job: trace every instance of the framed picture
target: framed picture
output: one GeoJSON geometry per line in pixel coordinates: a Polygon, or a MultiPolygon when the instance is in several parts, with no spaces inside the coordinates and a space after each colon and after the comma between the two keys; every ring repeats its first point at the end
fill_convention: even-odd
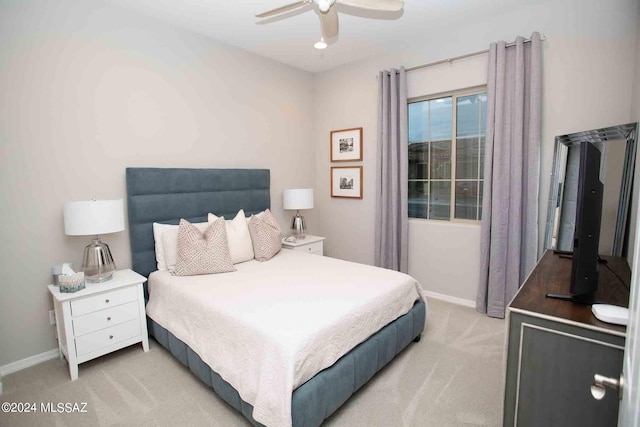
{"type": "Polygon", "coordinates": [[[363,199],[363,188],[362,184],[363,178],[363,166],[341,166],[339,167],[331,167],[331,197],[350,198],[363,199]]]}
{"type": "Polygon", "coordinates": [[[354,161],[362,161],[363,150],[362,143],[363,127],[359,128],[345,129],[330,132],[330,144],[331,162],[354,161]]]}

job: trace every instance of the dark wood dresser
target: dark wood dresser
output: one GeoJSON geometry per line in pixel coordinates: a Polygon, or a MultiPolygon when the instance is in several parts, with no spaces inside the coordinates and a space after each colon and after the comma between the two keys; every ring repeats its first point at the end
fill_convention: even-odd
{"type": "MultiPolygon", "coordinates": [[[[581,426],[616,426],[618,411],[618,395],[610,389],[602,400],[595,400],[589,391],[596,373],[615,378],[620,376],[622,369],[626,327],[601,322],[592,315],[591,306],[544,297],[548,293],[569,293],[572,261],[548,250],[526,280],[507,309],[508,329],[507,363],[504,405],[504,426],[581,426]]],[[[603,257],[607,265],[600,264],[598,289],[596,295],[597,302],[627,306],[629,298],[630,269],[625,258],[603,257]]]]}

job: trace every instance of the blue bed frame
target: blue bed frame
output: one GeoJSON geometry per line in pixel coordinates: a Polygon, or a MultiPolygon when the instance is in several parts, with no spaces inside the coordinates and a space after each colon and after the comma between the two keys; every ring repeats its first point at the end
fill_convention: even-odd
{"type": "MultiPolygon", "coordinates": [[[[127,168],[126,173],[128,213],[133,269],[146,277],[156,269],[156,264],[152,226],[153,222],[177,224],[181,217],[193,222],[206,221],[209,212],[231,218],[242,208],[248,216],[270,207],[270,171],[265,169],[195,169],[173,168],[127,168]]],[[[418,341],[424,328],[426,313],[426,304],[419,300],[408,313],[392,322],[338,360],[334,365],[322,371],[294,391],[292,397],[292,421],[294,427],[317,427],[336,410],[377,372],[413,341],[418,341]]],[[[218,374],[211,369],[192,349],[167,330],[148,318],[149,333],[223,399],[242,414],[255,426],[262,426],[252,418],[253,406],[241,399],[237,391],[218,374]]],[[[145,282],[145,295],[148,296],[145,282]]]]}

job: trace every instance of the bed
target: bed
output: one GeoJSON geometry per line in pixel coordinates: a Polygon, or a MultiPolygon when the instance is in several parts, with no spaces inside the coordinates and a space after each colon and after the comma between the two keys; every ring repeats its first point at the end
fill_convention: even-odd
{"type": "MultiPolygon", "coordinates": [[[[189,282],[198,283],[200,293],[224,287],[253,286],[246,278],[255,269],[262,277],[265,285],[282,288],[285,296],[296,292],[296,278],[281,278],[282,271],[297,270],[285,266],[309,264],[308,268],[337,273],[349,268],[371,285],[367,293],[368,299],[389,300],[402,314],[398,317],[373,310],[363,302],[359,310],[371,313],[373,331],[345,338],[344,346],[351,346],[342,353],[327,354],[313,347],[315,336],[305,334],[306,346],[319,361],[316,367],[305,358],[295,360],[300,366],[301,376],[285,381],[288,390],[279,379],[287,375],[271,375],[270,380],[278,379],[278,401],[286,402],[286,418],[270,418],[264,411],[265,402],[246,389],[245,383],[266,372],[279,372],[265,360],[256,361],[254,365],[264,364],[261,372],[248,370],[245,378],[236,376],[203,349],[223,342],[219,347],[239,360],[251,349],[249,337],[255,337],[255,346],[262,349],[271,344],[267,339],[243,333],[241,327],[260,306],[244,312],[242,320],[228,321],[225,316],[209,322],[198,319],[188,323],[184,309],[179,315],[180,322],[164,318],[159,313],[171,311],[171,303],[185,300],[184,304],[203,305],[191,296],[177,297],[170,293],[183,286],[175,284],[176,279],[163,271],[157,271],[152,222],[177,224],[181,217],[193,223],[206,221],[208,212],[230,219],[242,208],[248,217],[270,207],[269,169],[186,169],[128,168],[126,172],[129,226],[133,269],[151,279],[151,285],[144,291],[153,315],[148,317],[150,334],[223,399],[247,418],[252,425],[264,425],[257,420],[269,420],[266,425],[318,426],[376,373],[414,340],[418,341],[424,328],[427,307],[422,295],[412,300],[407,291],[396,291],[400,296],[391,298],[380,282],[386,274],[396,273],[323,257],[283,250],[271,260],[264,263],[250,261],[237,265],[237,272],[214,275],[219,284],[212,287],[204,283],[206,275],[189,282]],[[199,329],[194,338],[185,334],[185,330],[197,328],[204,323],[228,324],[237,336],[237,342],[199,329]],[[269,279],[269,273],[280,280],[269,279]]],[[[198,298],[218,303],[216,315],[226,316],[237,297],[230,294],[228,301],[211,293],[206,299],[198,293],[198,298]]],[[[302,323],[307,311],[309,324],[313,323],[313,312],[297,306],[295,323],[302,323]]],[[[318,279],[336,289],[343,286],[318,274],[318,279]]],[[[326,331],[333,318],[327,315],[317,331],[326,331]]],[[[258,295],[263,288],[254,288],[243,295],[258,295]]],[[[270,307],[281,302],[275,299],[264,305],[270,307]]],[[[280,338],[275,333],[268,340],[276,341],[280,338]]],[[[275,355],[273,350],[255,353],[275,355]]],[[[292,360],[299,355],[297,350],[292,352],[292,360]]],[[[340,328],[342,324],[337,322],[331,328],[340,328]]],[[[269,292],[260,296],[268,301],[269,292]]],[[[329,335],[344,336],[341,331],[329,335]]],[[[325,299],[331,300],[330,288],[325,299]]],[[[308,277],[308,270],[298,272],[308,277]]]]}

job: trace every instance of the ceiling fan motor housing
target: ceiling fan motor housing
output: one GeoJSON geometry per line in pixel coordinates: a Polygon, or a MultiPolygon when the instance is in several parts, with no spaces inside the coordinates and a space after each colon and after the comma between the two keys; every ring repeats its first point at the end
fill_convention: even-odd
{"type": "Polygon", "coordinates": [[[335,0],[314,0],[314,1],[317,5],[320,11],[324,13],[328,12],[328,11],[335,2],[335,0]]]}

